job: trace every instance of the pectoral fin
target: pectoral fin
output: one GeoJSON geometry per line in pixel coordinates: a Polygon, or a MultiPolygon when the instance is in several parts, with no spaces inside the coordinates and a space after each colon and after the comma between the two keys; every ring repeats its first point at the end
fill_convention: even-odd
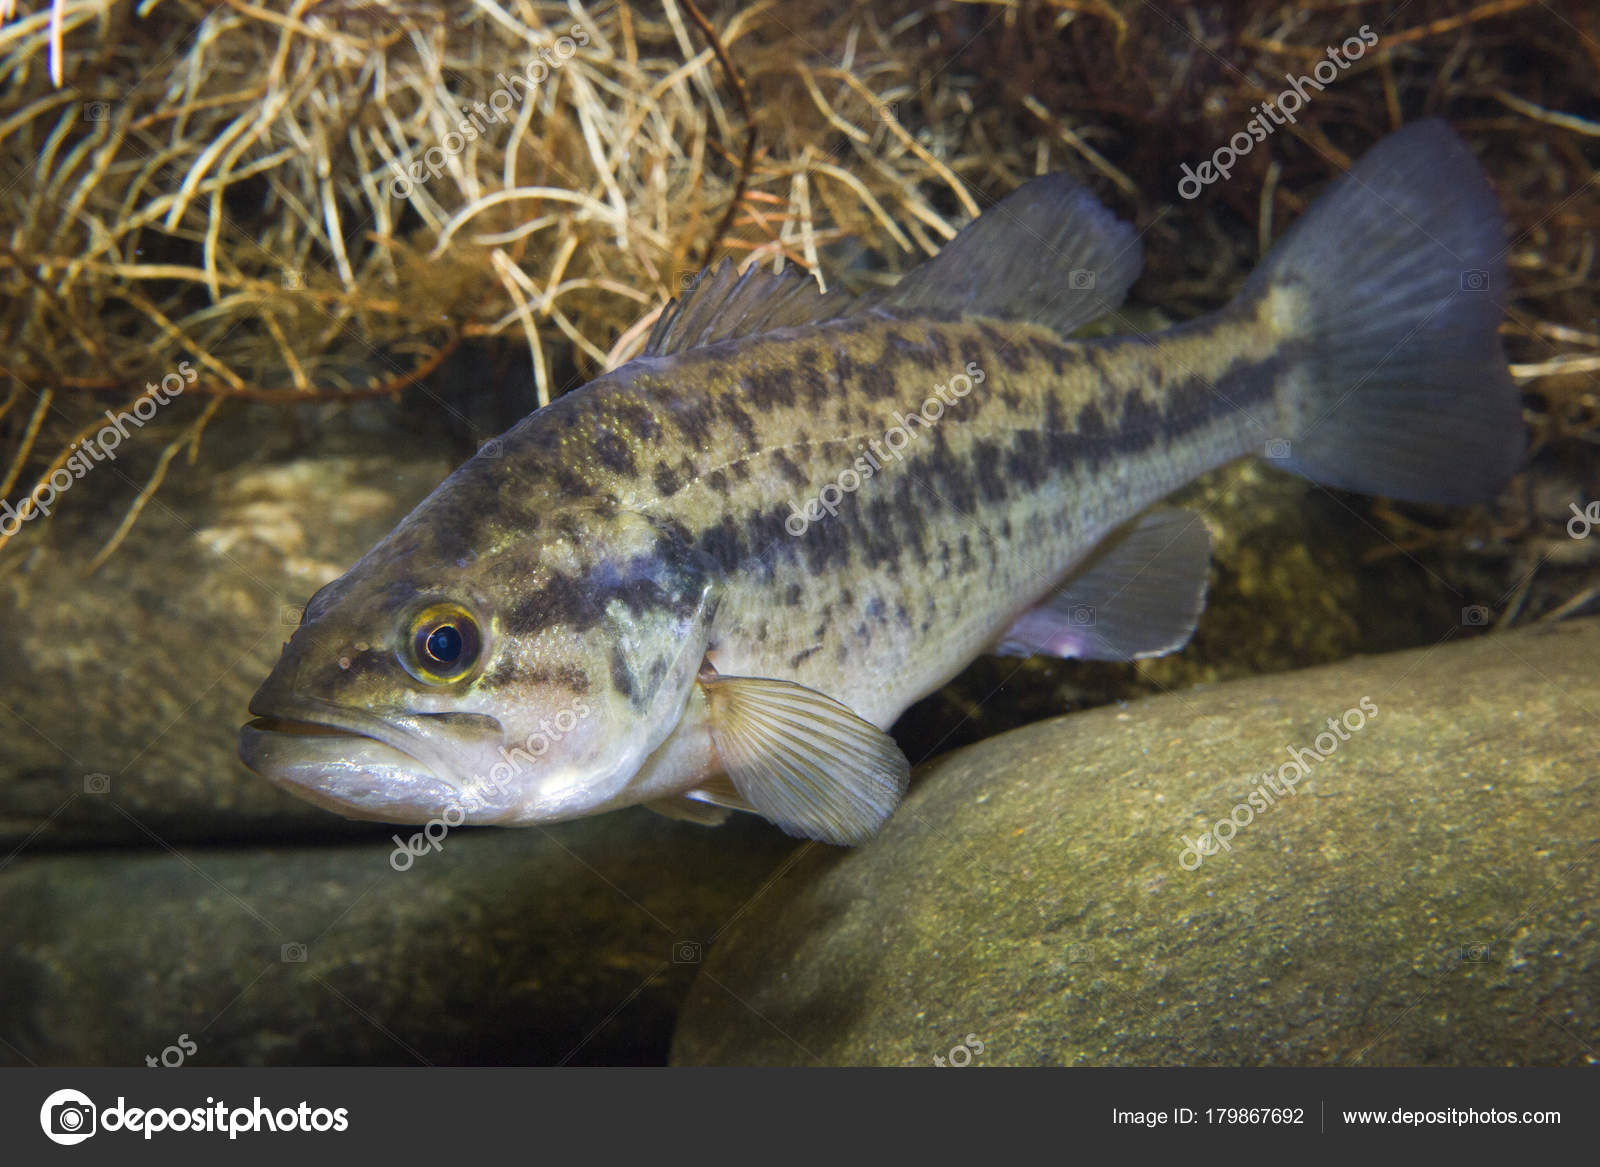
{"type": "Polygon", "coordinates": [[[699,679],[709,703],[712,742],[740,799],[791,835],[842,845],[858,844],[872,837],[898,804],[908,783],[909,763],[890,737],[828,696],[790,681],[710,674],[699,679]]]}
{"type": "Polygon", "coordinates": [[[1165,509],[1148,512],[1103,542],[1058,592],[1020,616],[1005,633],[995,651],[999,655],[1051,655],[1066,658],[1118,661],[1161,655],[1178,650],[1189,641],[1204,604],[1210,557],[1209,533],[1200,517],[1184,510],[1165,509]]]}

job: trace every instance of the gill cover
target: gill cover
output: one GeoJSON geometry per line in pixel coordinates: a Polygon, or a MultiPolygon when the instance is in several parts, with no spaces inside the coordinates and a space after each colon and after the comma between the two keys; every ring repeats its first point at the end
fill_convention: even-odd
{"type": "Polygon", "coordinates": [[[586,675],[587,747],[568,775],[551,774],[523,821],[548,821],[630,802],[628,784],[649,756],[677,728],[704,656],[716,598],[711,563],[668,529],[639,512],[583,509],[560,513],[541,548],[529,592],[505,616],[507,631],[521,652],[512,675],[536,676],[564,670],[586,675]]]}

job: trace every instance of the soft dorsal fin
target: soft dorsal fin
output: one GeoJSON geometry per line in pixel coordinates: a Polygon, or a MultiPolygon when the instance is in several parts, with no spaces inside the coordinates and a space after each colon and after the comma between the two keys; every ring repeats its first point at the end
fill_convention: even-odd
{"type": "Polygon", "coordinates": [[[643,351],[643,356],[664,356],[721,341],[732,340],[789,327],[818,323],[849,314],[856,306],[855,298],[840,288],[823,294],[812,275],[790,264],[777,273],[757,264],[738,275],[731,261],[725,258],[717,267],[701,273],[695,286],[664,308],[643,351]]]}
{"type": "Polygon", "coordinates": [[[1117,307],[1142,269],[1142,250],[1136,230],[1104,208],[1089,191],[1063,172],[1031,179],[969,223],[936,256],[909,273],[887,293],[873,298],[872,305],[899,317],[934,310],[1038,323],[1066,335],[1117,307]]]}

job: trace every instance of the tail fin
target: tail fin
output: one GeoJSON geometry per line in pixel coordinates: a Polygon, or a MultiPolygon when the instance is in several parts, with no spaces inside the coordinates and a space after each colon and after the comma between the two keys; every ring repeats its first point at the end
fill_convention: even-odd
{"type": "Polygon", "coordinates": [[[1418,501],[1460,503],[1491,499],[1510,478],[1525,446],[1519,394],[1509,374],[1497,333],[1508,291],[1504,263],[1504,226],[1495,196],[1471,151],[1442,121],[1413,124],[1383,140],[1328,190],[1279,242],[1247,284],[1242,299],[1288,287],[1302,298],[1304,351],[1282,405],[1290,428],[1287,467],[1324,485],[1418,501]]]}

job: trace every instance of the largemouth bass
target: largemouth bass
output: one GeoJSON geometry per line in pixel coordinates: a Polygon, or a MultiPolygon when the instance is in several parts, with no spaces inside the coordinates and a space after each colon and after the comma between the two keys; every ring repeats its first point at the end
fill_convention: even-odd
{"type": "Polygon", "coordinates": [[[1152,506],[1203,472],[1255,453],[1325,485],[1413,500],[1461,504],[1494,496],[1524,449],[1519,402],[1496,335],[1506,289],[1502,216],[1474,156],[1441,122],[1421,122],[1382,141],[1304,215],[1223,310],[1160,334],[1073,341],[1069,334],[1117,307],[1142,266],[1137,235],[1063,174],[1033,179],[969,224],[940,253],[887,291],[853,298],[796,272],[714,270],[662,315],[643,355],[535,412],[457,470],[344,576],[319,591],[252,704],[239,749],[248,766],[310,800],[349,816],[398,822],[547,823],[635,804],[706,822],[753,810],[792,834],[847,845],[872,837],[904,794],[909,764],[885,731],[902,711],[985,652],[1121,660],[1166,653],[1186,644],[1204,601],[1210,542],[1199,517],[1152,506]]]}

